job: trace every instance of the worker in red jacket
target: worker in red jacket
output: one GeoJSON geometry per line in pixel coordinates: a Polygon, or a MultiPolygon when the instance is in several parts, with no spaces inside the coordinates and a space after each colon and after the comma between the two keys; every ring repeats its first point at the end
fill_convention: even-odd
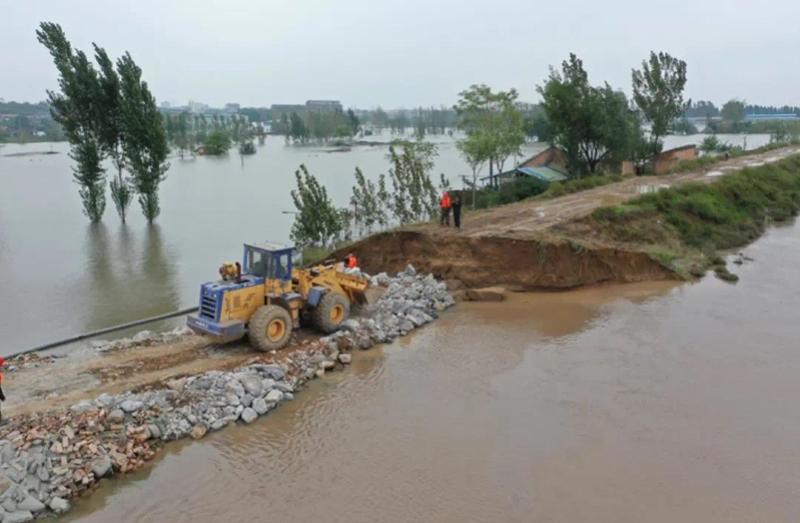
{"type": "Polygon", "coordinates": [[[440,200],[440,209],[441,213],[440,220],[440,225],[450,226],[450,210],[452,206],[452,202],[450,197],[449,192],[445,191],[442,196],[440,200]]]}

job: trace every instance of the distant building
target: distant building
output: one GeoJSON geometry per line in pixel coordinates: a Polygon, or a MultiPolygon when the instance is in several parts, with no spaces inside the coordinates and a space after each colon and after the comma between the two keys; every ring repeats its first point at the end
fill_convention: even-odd
{"type": "Polygon", "coordinates": [[[522,162],[513,169],[481,179],[490,185],[494,186],[511,181],[516,178],[527,177],[535,178],[547,184],[558,181],[562,181],[569,178],[564,155],[560,149],[554,147],[550,147],[545,150],[530,157],[522,162]]]}
{"type": "Polygon", "coordinates": [[[341,102],[334,100],[308,100],[305,105],[306,109],[311,112],[341,112],[343,109],[341,102]]]}
{"type": "Polygon", "coordinates": [[[793,113],[778,113],[774,114],[745,114],[745,121],[762,121],[785,120],[800,120],[800,115],[793,113]]]}
{"type": "Polygon", "coordinates": [[[293,104],[272,104],[270,108],[270,116],[272,121],[275,122],[280,121],[284,115],[289,116],[293,113],[301,114],[305,112],[305,105],[293,104]]]}
{"type": "MultiPolygon", "coordinates": [[[[699,157],[698,149],[696,144],[686,145],[661,152],[653,163],[652,161],[653,171],[656,174],[664,174],[669,172],[676,168],[680,162],[693,160],[699,157]]],[[[635,164],[629,160],[622,162],[621,174],[626,175],[638,174],[635,164]]]]}
{"type": "Polygon", "coordinates": [[[206,104],[189,100],[188,105],[188,109],[190,113],[197,114],[202,114],[207,112],[210,107],[206,104]]]}
{"type": "Polygon", "coordinates": [[[224,108],[224,112],[230,114],[235,114],[239,112],[240,110],[240,104],[236,103],[227,103],[224,108]]]}

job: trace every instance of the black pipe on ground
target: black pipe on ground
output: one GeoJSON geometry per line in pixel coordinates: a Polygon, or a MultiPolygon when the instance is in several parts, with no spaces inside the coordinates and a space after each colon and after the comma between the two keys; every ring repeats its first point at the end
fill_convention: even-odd
{"type": "Polygon", "coordinates": [[[191,313],[196,311],[199,307],[195,306],[189,308],[126,323],[104,328],[63,339],[16,352],[5,357],[7,360],[17,356],[49,349],[90,338],[110,333],[145,324],[163,320],[191,313]]]}

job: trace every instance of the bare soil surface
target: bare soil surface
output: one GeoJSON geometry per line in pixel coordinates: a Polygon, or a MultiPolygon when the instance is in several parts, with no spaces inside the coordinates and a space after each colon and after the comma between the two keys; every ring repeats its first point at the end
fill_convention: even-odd
{"type": "MultiPolygon", "coordinates": [[[[278,362],[284,355],[308,346],[319,338],[319,334],[308,327],[294,331],[291,345],[273,354],[258,352],[251,347],[246,339],[228,344],[217,344],[207,337],[196,335],[185,335],[173,342],[144,344],[122,349],[99,352],[84,345],[62,357],[52,357],[44,353],[39,357],[26,356],[18,360],[11,359],[6,363],[19,367],[14,373],[6,371],[3,386],[7,399],[2,408],[3,417],[68,407],[83,399],[94,398],[103,393],[116,394],[121,392],[159,386],[174,378],[202,373],[211,370],[232,369],[255,361],[278,362]]],[[[369,303],[376,301],[386,289],[375,287],[368,290],[367,297],[369,303]]],[[[353,311],[354,316],[365,313],[365,309],[358,308],[353,311]]]]}

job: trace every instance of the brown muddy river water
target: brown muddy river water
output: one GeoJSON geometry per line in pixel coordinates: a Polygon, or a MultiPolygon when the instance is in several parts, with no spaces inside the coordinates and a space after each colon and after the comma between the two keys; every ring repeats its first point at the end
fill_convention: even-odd
{"type": "Polygon", "coordinates": [[[228,429],[200,441],[173,445],[150,469],[121,480],[105,482],[96,494],[78,503],[68,522],[214,522],[218,521],[451,522],[796,522],[800,516],[800,416],[796,405],[800,390],[800,288],[800,227],[773,228],[766,237],[744,251],[756,261],[732,269],[743,278],[734,286],[709,277],[696,284],[636,284],[557,293],[514,295],[504,304],[462,304],[415,335],[384,348],[357,354],[351,369],[319,380],[285,407],[249,426],[228,429]]]}

